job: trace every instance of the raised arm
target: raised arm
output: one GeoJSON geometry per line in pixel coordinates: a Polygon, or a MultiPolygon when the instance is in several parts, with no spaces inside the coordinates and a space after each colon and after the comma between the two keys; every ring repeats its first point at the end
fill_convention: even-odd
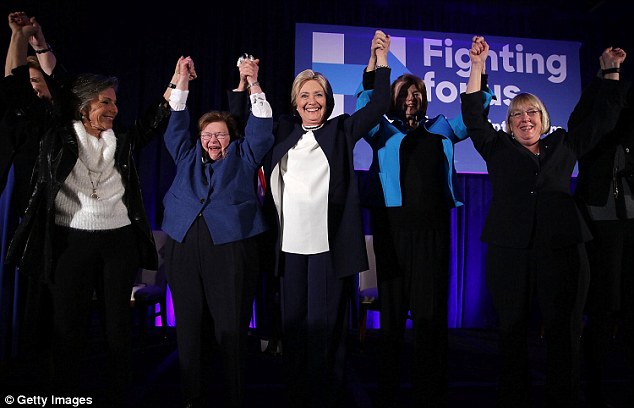
{"type": "Polygon", "coordinates": [[[626,55],[623,49],[609,47],[605,49],[599,59],[603,78],[596,78],[582,93],[569,119],[568,124],[569,141],[578,154],[582,155],[593,149],[602,138],[613,130],[625,105],[625,100],[628,84],[620,81],[620,65],[624,62],[626,55]]]}
{"type": "Polygon", "coordinates": [[[254,78],[252,70],[254,69],[253,64],[257,65],[255,66],[256,71],[259,67],[260,59],[256,59],[251,55],[246,53],[239,57],[237,62],[237,66],[239,71],[239,81],[238,86],[233,90],[236,92],[241,92],[250,91],[251,85],[249,85],[256,82],[259,84],[257,77],[257,71],[254,78]]]}
{"type": "Polygon", "coordinates": [[[370,72],[374,71],[377,67],[386,66],[388,65],[387,59],[387,55],[389,50],[391,41],[390,37],[380,30],[376,30],[371,45],[370,56],[366,72],[370,72]]]}
{"type": "Polygon", "coordinates": [[[22,12],[13,12],[8,15],[8,23],[11,30],[11,37],[5,61],[5,76],[11,75],[11,71],[15,68],[22,65],[26,65],[26,61],[28,49],[28,38],[35,32],[35,28],[30,23],[26,13],[22,12]]]}
{"type": "Polygon", "coordinates": [[[375,58],[370,57],[368,69],[374,76],[374,81],[372,94],[372,98],[357,101],[357,110],[352,116],[352,121],[346,124],[353,129],[352,135],[355,141],[365,136],[378,124],[381,118],[388,110],[390,102],[390,77],[391,71],[387,62],[387,58],[391,43],[390,36],[377,29],[371,43],[371,54],[374,54],[375,58]],[[375,61],[374,66],[369,66],[375,61]]]}
{"type": "Polygon", "coordinates": [[[242,83],[244,77],[244,82],[246,82],[246,89],[250,94],[254,94],[262,92],[262,89],[258,80],[259,68],[260,59],[244,59],[240,64],[238,68],[240,73],[241,83],[242,83]]]}
{"type": "Polygon", "coordinates": [[[603,52],[599,59],[600,59],[600,65],[602,74],[604,79],[616,80],[620,80],[620,66],[626,58],[626,52],[620,48],[607,47],[603,52]]]}
{"type": "Polygon", "coordinates": [[[35,17],[31,17],[29,20],[29,24],[33,27],[33,31],[29,38],[29,42],[36,54],[39,63],[43,71],[48,75],[52,74],[57,63],[55,55],[51,47],[46,40],[41,26],[37,21],[35,17]]]}
{"type": "Polygon", "coordinates": [[[591,113],[592,108],[602,87],[602,83],[604,79],[613,80],[620,80],[620,67],[625,59],[626,55],[622,49],[609,47],[605,49],[599,58],[600,66],[599,76],[595,77],[592,81],[583,91],[579,100],[569,118],[568,123],[568,129],[575,129],[581,126],[583,122],[591,113]]]}
{"type": "Polygon", "coordinates": [[[164,100],[169,101],[173,89],[177,89],[179,85],[181,90],[188,90],[189,81],[197,78],[195,67],[192,58],[181,56],[177,61],[174,73],[164,93],[164,100]],[[181,72],[183,73],[183,77],[181,79],[181,72]]]}
{"type": "Polygon", "coordinates": [[[492,146],[499,140],[493,127],[488,120],[487,98],[493,95],[487,92],[482,92],[482,79],[484,72],[486,59],[488,55],[489,47],[483,37],[474,35],[470,52],[471,66],[470,74],[465,92],[461,94],[461,105],[462,119],[469,135],[476,149],[486,161],[490,153],[492,146]]]}
{"type": "Polygon", "coordinates": [[[163,135],[165,145],[169,153],[176,162],[187,154],[193,144],[190,134],[190,114],[186,109],[186,105],[189,92],[189,83],[192,77],[191,72],[195,72],[194,63],[190,57],[180,56],[177,61],[174,75],[172,77],[164,96],[169,102],[172,113],[163,135]]]}
{"type": "MultiPolygon", "coordinates": [[[[488,87],[485,64],[489,48],[488,44],[482,36],[474,36],[472,42],[472,47],[470,51],[470,56],[472,64],[466,90],[466,94],[482,91],[484,97],[482,101],[485,115],[488,115],[488,109],[492,99],[496,99],[493,91],[488,87]]],[[[467,129],[462,114],[448,120],[456,137],[456,141],[464,140],[468,135],[467,129]]]]}
{"type": "Polygon", "coordinates": [[[266,98],[258,79],[260,59],[245,59],[240,64],[239,68],[241,77],[244,77],[247,83],[247,87],[250,97],[251,112],[257,117],[262,118],[268,118],[272,117],[272,110],[266,98]]]}
{"type": "Polygon", "coordinates": [[[473,36],[472,45],[470,52],[471,66],[470,74],[467,85],[466,92],[468,94],[480,91],[482,83],[481,75],[485,73],[485,62],[488,55],[489,45],[482,36],[473,36]]]}
{"type": "Polygon", "coordinates": [[[239,64],[240,77],[245,79],[249,96],[250,113],[247,111],[244,119],[246,122],[244,133],[246,143],[241,145],[240,149],[243,149],[243,157],[252,159],[255,166],[260,166],[263,159],[272,146],[274,141],[272,129],[273,124],[272,117],[272,109],[270,103],[266,100],[266,96],[258,80],[258,76],[260,64],[259,59],[246,59],[239,64]]]}
{"type": "Polygon", "coordinates": [[[262,91],[258,78],[260,62],[260,59],[255,58],[251,55],[244,53],[238,60],[237,65],[239,72],[239,85],[228,93],[229,106],[229,110],[233,117],[237,120],[241,132],[245,132],[244,131],[251,107],[250,99],[247,96],[251,94],[256,94],[262,91]]]}

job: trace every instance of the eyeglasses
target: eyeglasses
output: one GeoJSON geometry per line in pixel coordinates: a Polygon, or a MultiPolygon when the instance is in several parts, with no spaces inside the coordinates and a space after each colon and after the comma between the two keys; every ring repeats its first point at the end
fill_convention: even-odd
{"type": "Polygon", "coordinates": [[[518,119],[522,117],[524,113],[528,114],[528,116],[532,118],[536,116],[538,113],[541,114],[541,110],[532,108],[526,111],[514,111],[509,114],[510,119],[518,119]]]}
{"type": "Polygon", "coordinates": [[[213,133],[201,133],[200,136],[203,140],[208,141],[213,137],[214,137],[219,141],[225,140],[229,137],[229,133],[221,132],[217,132],[213,133]]]}

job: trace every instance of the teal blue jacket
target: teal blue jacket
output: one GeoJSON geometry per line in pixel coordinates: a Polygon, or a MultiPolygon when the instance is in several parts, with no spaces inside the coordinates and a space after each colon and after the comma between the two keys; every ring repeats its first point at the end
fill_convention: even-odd
{"type": "MultiPolygon", "coordinates": [[[[362,188],[362,201],[364,205],[373,206],[398,207],[402,205],[402,196],[400,180],[401,169],[400,156],[400,146],[407,133],[407,129],[404,123],[398,118],[390,118],[384,115],[379,124],[374,127],[364,138],[373,149],[373,160],[369,170],[369,184],[362,188]],[[377,196],[377,187],[374,181],[378,176],[383,197],[377,196]]],[[[454,144],[468,138],[468,133],[461,114],[449,120],[443,115],[439,115],[431,119],[425,117],[419,123],[429,134],[439,135],[442,139],[443,150],[446,158],[445,164],[447,187],[454,207],[463,205],[462,199],[454,189],[457,181],[454,163],[454,144]]],[[[371,100],[373,89],[364,89],[362,83],[357,90],[357,97],[356,110],[360,109],[371,100]]],[[[483,76],[483,88],[485,88],[485,110],[489,105],[494,93],[486,85],[486,76],[483,76]]]]}

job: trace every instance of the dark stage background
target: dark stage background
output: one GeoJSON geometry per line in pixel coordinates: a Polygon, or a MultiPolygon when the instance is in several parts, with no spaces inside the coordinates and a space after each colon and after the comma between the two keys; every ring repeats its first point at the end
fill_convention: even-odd
{"type": "MultiPolygon", "coordinates": [[[[307,2],[295,0],[229,1],[220,6],[212,6],[211,2],[159,2],[60,0],[23,1],[3,0],[0,4],[4,16],[13,11],[24,11],[37,18],[60,63],[73,73],[96,72],[120,77],[118,125],[130,123],[142,110],[163,93],[180,55],[190,55],[195,61],[199,77],[192,85],[188,104],[194,118],[209,109],[227,109],[226,92],[238,83],[238,75],[235,63],[238,55],[246,51],[261,59],[260,80],[276,115],[289,111],[290,88],[294,75],[295,22],[374,27],[390,33],[390,29],[402,29],[575,41],[580,42],[581,78],[584,86],[598,70],[598,57],[606,46],[620,46],[631,54],[625,64],[623,78],[631,79],[634,62],[634,38],[629,1],[621,0],[534,1],[512,0],[501,2],[490,0],[469,1],[389,0],[322,0],[307,2]]],[[[462,174],[459,179],[466,205],[454,212],[453,225],[454,256],[451,274],[449,327],[470,328],[486,328],[495,326],[495,318],[484,284],[484,247],[478,239],[491,196],[487,176],[462,174]]],[[[154,228],[160,228],[162,213],[161,200],[173,178],[173,165],[160,140],[156,140],[137,156],[147,210],[154,228]]],[[[20,328],[17,317],[16,274],[3,267],[0,271],[0,362],[15,352],[16,330],[20,328]]],[[[0,202],[2,258],[13,228],[5,217],[10,192],[4,192],[0,202]]],[[[11,32],[6,24],[1,30],[0,54],[5,56],[11,32]]]]}

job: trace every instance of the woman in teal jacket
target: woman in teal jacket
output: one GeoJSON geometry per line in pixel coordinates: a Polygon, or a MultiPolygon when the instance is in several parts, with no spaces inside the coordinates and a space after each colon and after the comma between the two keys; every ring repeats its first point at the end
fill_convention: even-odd
{"type": "MultiPolygon", "coordinates": [[[[379,406],[403,406],[398,400],[400,354],[408,312],[413,321],[415,352],[412,364],[412,407],[447,407],[447,309],[450,227],[450,210],[463,204],[455,191],[456,173],[453,160],[454,144],[465,139],[467,135],[461,116],[448,120],[443,114],[431,119],[426,117],[427,103],[426,88],[423,79],[411,74],[403,74],[392,83],[390,111],[364,138],[373,149],[373,160],[366,181],[362,187],[362,202],[371,209],[371,215],[381,313],[380,318],[382,344],[380,356],[379,389],[379,406]]],[[[365,72],[362,89],[358,95],[357,109],[363,107],[372,98],[373,72],[365,72]]],[[[487,107],[493,95],[488,92],[487,107]]]]}

